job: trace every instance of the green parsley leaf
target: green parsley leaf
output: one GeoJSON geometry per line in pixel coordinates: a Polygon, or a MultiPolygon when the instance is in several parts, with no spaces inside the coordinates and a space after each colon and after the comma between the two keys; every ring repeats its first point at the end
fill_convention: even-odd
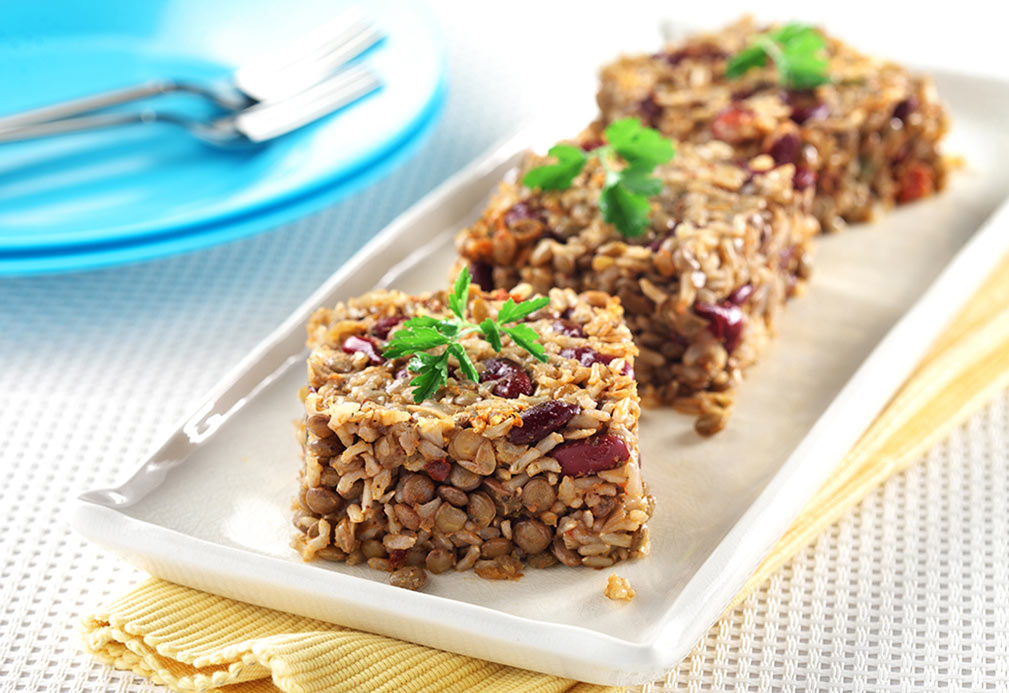
{"type": "Polygon", "coordinates": [[[754,68],[766,66],[768,57],[774,62],[779,82],[787,88],[800,90],[812,88],[830,81],[828,73],[829,63],[826,56],[826,39],[812,26],[796,23],[790,23],[776,30],[756,36],[748,47],[731,58],[726,69],[726,76],[734,80],[754,68]]]}
{"type": "Polygon", "coordinates": [[[618,228],[626,237],[635,237],[643,234],[648,225],[650,209],[650,204],[646,195],[636,193],[620,182],[604,188],[600,197],[599,205],[604,219],[618,228]]]}
{"type": "Polygon", "coordinates": [[[458,333],[459,327],[455,321],[440,319],[429,316],[419,316],[409,319],[402,324],[406,327],[430,327],[447,336],[451,337],[458,333]]]}
{"type": "Polygon", "coordinates": [[[826,43],[822,36],[818,32],[812,30],[797,34],[784,44],[784,69],[786,73],[784,81],[796,89],[809,89],[830,81],[827,72],[829,64],[825,55],[826,43]]]}
{"type": "Polygon", "coordinates": [[[545,296],[541,296],[533,299],[529,299],[517,304],[510,297],[501,308],[498,315],[498,323],[505,324],[520,320],[525,317],[549,304],[549,298],[545,296]]]}
{"type": "Polygon", "coordinates": [[[764,48],[759,45],[753,44],[731,58],[726,68],[726,76],[731,79],[737,79],[750,70],[754,68],[765,66],[767,57],[764,48]]]}
{"type": "Polygon", "coordinates": [[[474,382],[478,382],[479,378],[475,366],[463,347],[459,342],[448,345],[448,352],[457,358],[460,364],[460,368],[465,376],[474,382]]]}
{"type": "Polygon", "coordinates": [[[418,376],[411,380],[410,384],[413,388],[413,400],[418,404],[426,400],[447,383],[448,377],[448,351],[444,351],[441,355],[435,356],[429,354],[419,353],[410,361],[409,370],[419,372],[418,376]],[[423,357],[432,357],[427,359],[423,357]]]}
{"type": "MultiPolygon", "coordinates": [[[[614,225],[621,234],[628,237],[640,236],[648,226],[650,207],[648,198],[659,194],[663,187],[661,180],[651,175],[656,167],[669,162],[675,154],[674,144],[656,130],[643,126],[638,118],[626,118],[612,122],[603,132],[608,143],[593,150],[590,155],[598,158],[607,173],[598,204],[604,220],[614,225]],[[624,160],[625,166],[621,168],[612,166],[612,160],[618,157],[624,160]]],[[[525,186],[551,190],[567,189],[589,156],[575,146],[558,144],[549,151],[560,163],[538,167],[529,171],[523,179],[525,186]]],[[[499,314],[499,321],[503,324],[519,319],[512,317],[511,309],[505,304],[499,314]]],[[[759,60],[764,60],[764,53],[757,51],[759,60]]]]}
{"type": "Polygon", "coordinates": [[[448,344],[452,338],[431,327],[414,327],[406,329],[400,329],[393,333],[393,337],[382,354],[387,358],[392,359],[427,350],[448,344]]]}
{"type": "Polygon", "coordinates": [[[517,325],[502,328],[502,331],[510,336],[515,343],[527,351],[538,360],[545,363],[548,359],[545,353],[544,347],[538,342],[539,336],[532,328],[525,324],[517,324],[517,325]]]}
{"type": "Polygon", "coordinates": [[[496,352],[500,352],[502,347],[501,336],[497,322],[488,317],[480,323],[480,328],[485,337],[488,342],[496,352]]]}
{"type": "Polygon", "coordinates": [[[548,155],[557,159],[558,163],[554,164],[548,164],[531,169],[522,179],[522,183],[529,188],[538,188],[542,190],[562,190],[570,187],[573,180],[581,171],[587,160],[587,155],[579,148],[571,145],[559,144],[554,146],[548,151],[548,155]]]}
{"type": "Polygon", "coordinates": [[[471,276],[465,267],[457,278],[448,302],[454,317],[440,319],[429,316],[417,316],[402,323],[402,327],[394,332],[383,354],[388,360],[413,355],[407,369],[419,375],[411,380],[414,401],[419,404],[433,395],[448,382],[448,360],[451,355],[458,361],[462,376],[473,381],[479,381],[479,373],[460,340],[474,333],[481,333],[497,353],[502,349],[502,332],[510,335],[515,343],[541,361],[547,360],[544,348],[538,342],[538,334],[524,323],[505,328],[506,323],[518,321],[547,305],[550,298],[539,297],[517,303],[511,298],[502,305],[497,319],[487,318],[478,325],[467,319],[466,314],[471,276]],[[444,350],[436,354],[428,352],[443,345],[444,350]]]}
{"type": "Polygon", "coordinates": [[[641,195],[649,197],[659,194],[663,186],[660,180],[651,176],[651,170],[632,166],[621,172],[620,179],[620,184],[632,192],[641,195]]]}
{"type": "Polygon", "coordinates": [[[442,360],[444,353],[434,354],[426,352],[418,352],[408,364],[408,371],[417,372],[435,366],[442,360]]]}
{"type": "Polygon", "coordinates": [[[626,118],[614,122],[605,129],[606,140],[616,153],[626,161],[630,167],[642,166],[650,169],[657,165],[668,163],[673,157],[675,152],[672,142],[661,135],[657,130],[643,127],[638,118],[626,118]]]}
{"type": "Polygon", "coordinates": [[[471,277],[469,269],[464,266],[457,276],[452,294],[449,297],[449,304],[452,311],[460,320],[465,320],[465,312],[467,304],[469,287],[471,282],[471,277]]]}

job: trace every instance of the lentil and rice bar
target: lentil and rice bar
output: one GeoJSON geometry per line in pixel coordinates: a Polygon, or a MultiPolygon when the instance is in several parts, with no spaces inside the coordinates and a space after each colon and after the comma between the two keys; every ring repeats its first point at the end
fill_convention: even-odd
{"type": "Polygon", "coordinates": [[[603,123],[632,115],[676,140],[700,142],[716,139],[731,143],[740,158],[749,159],[762,152],[770,154],[777,164],[795,163],[795,187],[816,187],[814,211],[825,230],[837,230],[846,223],[870,220],[875,209],[927,197],[944,186],[948,170],[938,144],[948,129],[948,117],[931,80],[894,63],[866,56],[840,41],[825,35],[832,82],[807,91],[791,91],[779,87],[771,61],[763,68],[752,69],[739,79],[727,79],[725,71],[729,58],[749,45],[756,35],[770,29],[745,18],[716,33],[701,34],[665,48],[657,54],[626,56],[603,68],[598,98],[603,123]]]}
{"type": "MultiPolygon", "coordinates": [[[[416,589],[426,580],[426,571],[471,570],[490,579],[518,578],[525,564],[539,568],[557,563],[603,567],[647,553],[646,522],[653,506],[640,475],[637,437],[639,404],[633,373],[635,350],[618,301],[600,292],[549,291],[550,303],[526,320],[540,335],[549,360],[543,364],[505,338],[500,354],[476,334],[461,340],[480,374],[480,383],[462,378],[453,357],[448,385],[422,404],[414,404],[406,359],[384,360],[381,350],[404,319],[418,315],[449,316],[446,293],[413,296],[381,290],[315,313],[308,326],[308,386],[303,392],[301,493],[295,503],[296,547],[306,560],[319,558],[393,571],[392,583],[416,589]]],[[[469,311],[477,322],[497,312],[509,293],[485,293],[472,286],[469,311]]],[[[523,285],[510,294],[517,300],[530,295],[531,288],[523,285]]]]}
{"type": "MultiPolygon", "coordinates": [[[[506,288],[524,281],[541,293],[554,286],[580,291],[601,290],[619,298],[640,353],[635,366],[644,404],[669,404],[698,417],[694,426],[704,435],[723,428],[732,405],[732,390],[763,348],[787,299],[795,293],[811,269],[811,242],[819,227],[808,211],[812,192],[793,191],[793,165],[775,167],[771,157],[762,154],[740,165],[730,145],[717,141],[699,145],[680,145],[673,161],[655,170],[665,189],[651,200],[650,226],[641,237],[626,238],[601,217],[597,201],[606,175],[598,160],[592,157],[570,187],[562,191],[529,190],[518,182],[526,171],[547,161],[534,153],[527,156],[516,179],[503,182],[478,221],[457,236],[457,249],[476,279],[484,288],[506,288]]],[[[580,145],[589,150],[601,141],[598,127],[580,134],[580,145]]]]}

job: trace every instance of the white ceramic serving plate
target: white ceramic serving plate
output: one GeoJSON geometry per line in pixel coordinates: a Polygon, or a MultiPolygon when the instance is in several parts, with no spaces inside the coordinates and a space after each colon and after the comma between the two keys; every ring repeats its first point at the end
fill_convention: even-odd
{"type": "Polygon", "coordinates": [[[229,375],[191,418],[120,487],[83,493],[74,507],[73,524],[82,533],[155,576],[230,597],[491,660],[593,682],[631,685],[662,674],[690,650],[810,497],[891,396],[951,316],[1009,247],[1009,209],[985,222],[1009,191],[1009,138],[1003,118],[1009,111],[1009,83],[939,72],[939,89],[954,113],[955,128],[947,150],[964,154],[967,163],[940,197],[896,210],[878,223],[821,239],[816,270],[808,292],[792,302],[780,326],[780,335],[740,389],[737,409],[726,430],[707,440],[694,434],[691,419],[666,410],[648,410],[642,420],[643,470],[657,499],[651,557],[616,567],[638,592],[633,603],[613,603],[601,595],[610,570],[532,569],[518,582],[488,582],[469,573],[434,576],[423,593],[389,587],[386,574],[326,563],[304,564],[288,545],[293,530],[289,514],[299,465],[292,423],[301,410],[296,393],[304,381],[304,323],[315,308],[385,285],[418,292],[445,286],[454,232],[473,219],[489,194],[529,146],[543,147],[576,130],[582,120],[519,135],[460,173],[388,227],[319,290],[229,375]]]}

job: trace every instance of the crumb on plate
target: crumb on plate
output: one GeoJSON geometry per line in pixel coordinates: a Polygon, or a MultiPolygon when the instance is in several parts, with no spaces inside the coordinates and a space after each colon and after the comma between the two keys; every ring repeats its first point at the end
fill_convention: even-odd
{"type": "Polygon", "coordinates": [[[635,596],[635,592],[626,578],[619,576],[615,573],[611,573],[608,579],[604,594],[608,599],[616,601],[631,601],[635,596]]]}

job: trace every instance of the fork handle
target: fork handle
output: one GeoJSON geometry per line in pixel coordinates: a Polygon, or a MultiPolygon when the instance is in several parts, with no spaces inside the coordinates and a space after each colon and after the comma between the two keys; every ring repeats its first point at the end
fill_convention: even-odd
{"type": "Polygon", "coordinates": [[[211,101],[220,107],[230,111],[236,111],[249,105],[253,102],[236,91],[230,94],[225,90],[218,90],[207,88],[191,83],[172,80],[157,80],[140,85],[106,92],[24,112],[0,118],[0,132],[7,129],[55,121],[60,119],[84,115],[102,109],[172,92],[186,92],[199,95],[211,101]]]}
{"type": "Polygon", "coordinates": [[[94,114],[46,122],[33,123],[0,130],[0,144],[9,143],[79,132],[95,130],[124,125],[154,122],[164,120],[175,121],[151,111],[133,113],[118,114],[94,114]]]}

